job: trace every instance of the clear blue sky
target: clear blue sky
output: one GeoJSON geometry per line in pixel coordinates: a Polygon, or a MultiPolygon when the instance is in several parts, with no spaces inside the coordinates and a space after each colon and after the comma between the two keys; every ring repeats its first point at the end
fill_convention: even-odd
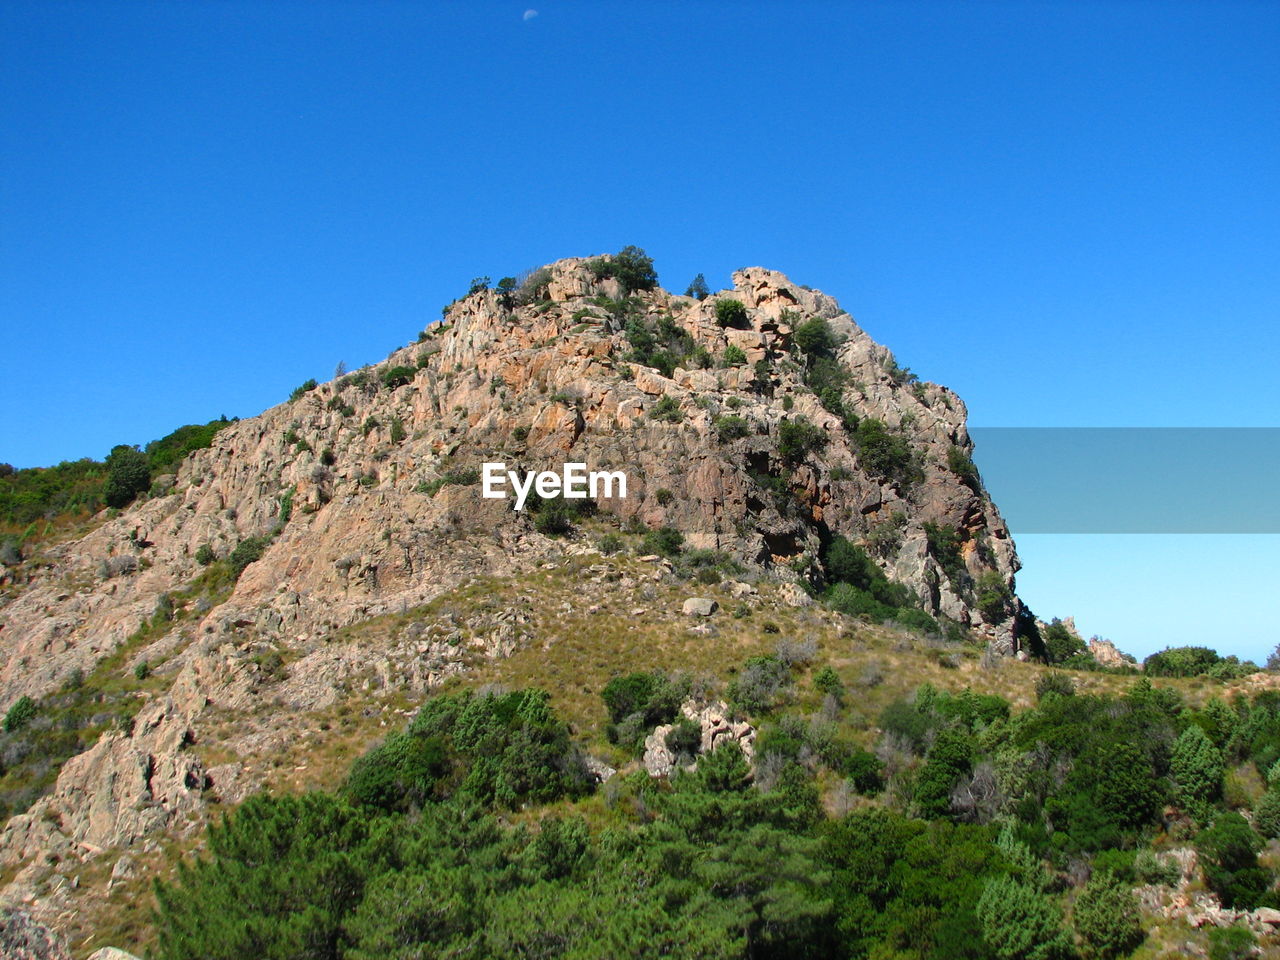
{"type": "MultiPolygon", "coordinates": [[[[699,271],[717,288],[737,266],[766,265],[832,294],[918,374],[959,390],[978,425],[1280,426],[1275,379],[1280,361],[1280,5],[1273,3],[486,3],[9,3],[0,6],[0,301],[7,411],[0,428],[0,459],[23,467],[107,452],[117,442],[146,442],[185,422],[260,412],[304,379],[378,359],[408,340],[476,275],[499,277],[557,258],[641,245],[655,258],[664,285],[680,289],[699,271]]],[[[1279,641],[1278,538],[1187,538],[1032,537],[1022,539],[1022,593],[1042,615],[1070,614],[1136,652],[1195,639],[1256,657],[1279,641]],[[1173,584],[1164,562],[1178,555],[1196,588],[1173,584]]]]}

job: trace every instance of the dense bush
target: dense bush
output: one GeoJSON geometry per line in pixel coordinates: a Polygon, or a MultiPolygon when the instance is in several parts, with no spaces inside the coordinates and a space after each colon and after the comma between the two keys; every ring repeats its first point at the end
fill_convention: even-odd
{"type": "Polygon", "coordinates": [[[355,763],[344,790],[352,802],[389,811],[406,810],[459,795],[487,804],[512,807],[524,802],[544,802],[584,793],[590,784],[581,756],[570,742],[567,727],[553,715],[544,691],[531,690],[507,694],[439,696],[425,704],[404,733],[395,734],[355,763]]]}
{"type": "Polygon", "coordinates": [[[750,432],[750,425],[746,419],[737,415],[723,415],[715,418],[714,425],[718,439],[722,442],[729,442],[747,436],[750,432]]]}
{"type": "Polygon", "coordinates": [[[1085,957],[1100,960],[1111,960],[1128,955],[1146,939],[1136,901],[1131,889],[1110,872],[1094,874],[1077,899],[1073,913],[1073,925],[1083,941],[1085,957]]]}
{"type": "Polygon", "coordinates": [[[715,317],[718,324],[722,327],[732,327],[736,328],[748,326],[748,315],[745,307],[740,301],[729,299],[718,301],[715,306],[715,317]]]}
{"type": "Polygon", "coordinates": [[[802,353],[811,358],[831,356],[837,344],[836,338],[827,320],[818,316],[795,326],[793,333],[793,340],[802,353]]]}
{"type": "Polygon", "coordinates": [[[624,297],[636,292],[655,289],[658,278],[652,259],[640,248],[630,244],[614,255],[610,261],[601,259],[592,261],[587,265],[594,276],[600,279],[612,277],[617,279],[624,297]]]}
{"type": "Polygon", "coordinates": [[[103,500],[109,506],[119,508],[125,506],[140,494],[149,489],[151,482],[150,464],[145,454],[134,447],[123,445],[117,445],[106,460],[107,472],[106,482],[103,488],[103,500]]]}
{"type": "Polygon", "coordinates": [[[416,370],[408,366],[399,365],[390,367],[382,372],[380,378],[385,386],[389,389],[394,389],[412,382],[416,375],[416,370]]]}
{"type": "MultiPolygon", "coordinates": [[[[341,797],[253,798],[216,827],[205,852],[159,890],[157,955],[163,959],[235,956],[418,960],[427,957],[680,957],[765,960],[792,958],[974,960],[1069,957],[1073,927],[1085,960],[1126,956],[1143,940],[1130,883],[1175,881],[1178,867],[1152,852],[1165,802],[1190,786],[1208,748],[1268,771],[1280,750],[1280,693],[1187,707],[1175,691],[1139,679],[1122,695],[1049,696],[1015,714],[1000,696],[923,687],[883,709],[875,752],[855,740],[871,718],[841,727],[831,701],[818,713],[787,713],[788,690],[813,654],[782,645],[783,656],[749,659],[729,687],[736,706],[762,713],[752,769],[735,743],[722,745],[662,783],[641,770],[612,778],[595,801],[573,806],[592,787],[568,731],[539,691],[439,696],[352,768],[341,797]],[[827,819],[816,785],[839,781],[848,813],[827,819]],[[885,798],[851,802],[850,790],[885,798]]],[[[1210,885],[1228,904],[1241,908],[1274,902],[1273,873],[1257,861],[1262,839],[1212,791],[1197,793],[1213,826],[1190,833],[1210,885]]],[[[652,724],[673,720],[685,686],[660,674],[640,672],[614,677],[601,692],[617,743],[635,745],[652,724]]],[[[666,743],[689,759],[701,744],[697,724],[677,723],[666,743]]],[[[814,665],[813,690],[835,698],[843,685],[834,667],[814,665]]],[[[834,564],[855,578],[866,572],[852,552],[834,564]]],[[[42,716],[7,738],[20,738],[45,725],[42,716]]]]}
{"type": "Polygon", "coordinates": [[[648,413],[649,418],[654,420],[675,423],[681,422],[684,418],[684,414],[680,407],[679,403],[672,395],[663,395],[648,413]]]}
{"type": "Polygon", "coordinates": [[[683,548],[684,537],[679,531],[669,527],[663,527],[646,534],[643,541],[643,547],[646,552],[672,557],[677,556],[683,548]]]}
{"type": "Polygon", "coordinates": [[[854,438],[860,459],[871,472],[902,484],[910,485],[923,479],[923,474],[918,465],[907,440],[900,434],[891,433],[881,420],[866,417],[857,423],[854,438]]]}
{"type": "Polygon", "coordinates": [[[1049,663],[1063,663],[1078,654],[1086,652],[1087,648],[1083,640],[1070,632],[1060,619],[1054,618],[1051,622],[1040,634],[1045,658],[1049,663]]]}
{"type": "Polygon", "coordinates": [[[271,542],[269,537],[256,536],[242,539],[228,556],[227,561],[234,576],[238,578],[247,566],[259,560],[271,542]]]}
{"type": "Polygon", "coordinates": [[[802,415],[779,423],[778,432],[778,454],[784,463],[790,466],[798,465],[811,454],[821,450],[826,446],[828,439],[824,431],[802,415]]]}
{"type": "Polygon", "coordinates": [[[1208,883],[1226,907],[1250,910],[1262,905],[1275,906],[1276,895],[1270,889],[1272,877],[1270,872],[1258,864],[1257,853],[1263,842],[1240,814],[1233,812],[1222,812],[1210,827],[1199,834],[1196,843],[1208,883]]]}
{"type": "Polygon", "coordinates": [[[148,443],[143,451],[147,473],[145,481],[139,459],[131,454],[119,455],[105,463],[87,459],[62,463],[54,467],[0,471],[0,522],[25,525],[35,520],[99,509],[106,501],[109,474],[114,464],[117,478],[111,483],[111,506],[124,506],[138,494],[149,489],[152,475],[172,471],[190,452],[210,446],[216,433],[233,422],[224,417],[204,425],[184,425],[161,439],[148,443]]]}
{"type": "Polygon", "coordinates": [[[32,719],[36,715],[37,709],[35,701],[29,696],[23,695],[9,708],[4,717],[3,726],[5,732],[9,733],[18,731],[25,727],[32,719]]]}

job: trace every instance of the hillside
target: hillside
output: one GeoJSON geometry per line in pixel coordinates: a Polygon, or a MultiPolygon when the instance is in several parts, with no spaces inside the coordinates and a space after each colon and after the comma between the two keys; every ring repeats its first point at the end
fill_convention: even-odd
{"type": "MultiPolygon", "coordinates": [[[[357,760],[441,692],[544,690],[597,786],[642,770],[667,776],[687,760],[664,738],[687,718],[700,755],[731,739],[746,753],[787,715],[821,717],[858,757],[883,744],[884,716],[920,688],[998,698],[1033,714],[1044,692],[1046,638],[1015,592],[1016,548],[973,466],[963,401],[945,387],[919,381],[829,297],[759,267],[735,272],[732,289],[698,298],[662,291],[641,251],[620,255],[558,261],[516,282],[478,282],[415,341],[378,364],[299,388],[287,403],[215,429],[126,507],[101,511],[74,538],[31,542],[0,573],[0,708],[32,704],[7,739],[0,798],[10,816],[0,837],[3,895],[69,937],[77,957],[108,943],[140,951],[153,943],[150,883],[203,843],[205,824],[259,792],[335,791],[357,760]],[[535,497],[525,511],[481,495],[481,465],[493,461],[518,471],[559,470],[566,461],[627,474],[627,495],[584,501],[535,497]],[[676,709],[623,735],[602,694],[616,678],[668,673],[681,692],[676,709]]],[[[1228,691],[1217,679],[1165,680],[1160,730],[1228,691]]],[[[833,762],[810,759],[821,809],[834,817],[870,803],[833,762]]],[[[1077,672],[1072,688],[1079,699],[1136,697],[1130,670],[1077,672]]],[[[1261,749],[1240,755],[1240,808],[1262,796],[1261,749]]],[[[597,828],[617,819],[596,787],[564,802],[597,828]]],[[[914,810],[908,782],[888,774],[881,786],[891,809],[914,810]]],[[[898,757],[905,778],[919,775],[937,730],[898,757]]],[[[511,821],[541,819],[533,802],[511,805],[511,821]]],[[[997,806],[971,818],[987,829],[997,806]]]]}

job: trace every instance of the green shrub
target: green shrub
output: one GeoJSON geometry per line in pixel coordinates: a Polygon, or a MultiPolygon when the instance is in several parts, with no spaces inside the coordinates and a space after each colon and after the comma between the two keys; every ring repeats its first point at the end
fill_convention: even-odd
{"type": "Polygon", "coordinates": [[[539,533],[549,536],[559,536],[569,533],[572,528],[570,508],[567,501],[560,498],[545,500],[534,514],[534,526],[539,533]]]}
{"type": "Polygon", "coordinates": [[[1224,771],[1224,761],[1221,751],[1213,744],[1200,726],[1192,724],[1175,740],[1170,756],[1170,773],[1175,786],[1175,797],[1182,807],[1199,820],[1207,818],[1211,804],[1221,796],[1224,771]]]}
{"type": "Polygon", "coordinates": [[[246,957],[307,957],[316,960],[338,960],[345,946],[344,920],[361,900],[365,878],[378,858],[367,814],[320,792],[297,796],[254,795],[209,830],[208,855],[183,864],[174,882],[156,884],[158,955],[166,960],[198,956],[207,960],[235,960],[246,957]]]}
{"type": "Polygon", "coordinates": [[[730,442],[746,436],[750,433],[750,425],[746,419],[737,415],[723,415],[715,418],[714,427],[720,442],[730,442]]]}
{"type": "Polygon", "coordinates": [[[669,395],[664,395],[650,410],[648,415],[651,419],[673,423],[678,423],[684,419],[684,414],[675,398],[669,395]]]}
{"type": "Polygon", "coordinates": [[[145,681],[150,675],[150,666],[147,660],[142,660],[134,667],[134,676],[139,681],[145,681]]]}
{"type": "Polygon", "coordinates": [[[603,536],[600,540],[598,546],[601,553],[607,556],[615,554],[621,550],[623,546],[623,541],[619,535],[611,533],[603,536]]]}
{"type": "Polygon", "coordinates": [[[643,548],[647,553],[656,554],[672,557],[679,555],[682,549],[684,541],[683,534],[671,527],[663,527],[645,534],[643,548]]]}
{"type": "Polygon", "coordinates": [[[659,488],[655,493],[655,499],[660,506],[669,506],[675,499],[675,494],[670,489],[664,488],[659,488]]]}
{"type": "Polygon", "coordinates": [[[397,444],[403,442],[407,435],[401,418],[397,416],[391,419],[390,426],[390,443],[397,444]]]}
{"type": "Polygon", "coordinates": [[[717,301],[715,308],[715,318],[720,327],[746,327],[748,323],[748,315],[745,307],[740,301],[729,299],[717,301]]]}
{"type": "Polygon", "coordinates": [[[124,445],[115,446],[106,460],[107,476],[103,491],[104,502],[111,507],[122,508],[132,501],[140,494],[149,489],[151,482],[150,466],[147,457],[135,447],[124,445]]]}
{"type": "Polygon", "coordinates": [[[975,910],[981,927],[982,939],[999,960],[1067,960],[1072,954],[1071,943],[1062,926],[1063,920],[1060,908],[1052,899],[1032,884],[1022,882],[1011,876],[1001,876],[987,881],[975,910]]]}
{"type": "Polygon", "coordinates": [[[1009,618],[1008,608],[1012,600],[1012,594],[1002,576],[996,571],[984,571],[979,577],[977,583],[977,606],[984,619],[989,623],[997,624],[1009,618]]]}
{"type": "Polygon", "coordinates": [[[228,563],[234,576],[238,579],[248,565],[259,560],[271,542],[267,537],[256,536],[242,539],[228,556],[228,563]]]}
{"type": "Polygon", "coordinates": [[[1234,812],[1227,812],[1219,814],[1213,825],[1199,834],[1196,841],[1206,879],[1226,907],[1250,910],[1262,904],[1271,883],[1271,873],[1257,864],[1257,853],[1262,845],[1261,840],[1241,815],[1234,812]]]}
{"type": "Polygon", "coordinates": [[[968,453],[956,445],[952,445],[948,450],[948,469],[977,494],[981,489],[981,481],[977,469],[968,453]]]}
{"type": "Polygon", "coordinates": [[[318,384],[314,378],[310,378],[296,388],[291,392],[289,400],[292,402],[297,400],[307,393],[316,389],[318,384]]]}
{"type": "Polygon", "coordinates": [[[819,451],[826,446],[828,439],[823,430],[803,416],[781,421],[778,430],[778,453],[783,462],[791,466],[797,465],[812,453],[819,451]]]}
{"type": "Polygon", "coordinates": [[[391,390],[412,382],[416,375],[416,370],[410,366],[398,365],[389,368],[381,373],[381,379],[384,385],[391,390]]]}
{"type": "Polygon", "coordinates": [[[1208,934],[1210,960],[1245,960],[1254,956],[1258,940],[1248,927],[1241,925],[1233,925],[1228,927],[1212,927],[1208,934]]]}
{"type": "Polygon", "coordinates": [[[1176,862],[1171,859],[1161,857],[1149,848],[1145,848],[1136,854],[1133,863],[1134,877],[1141,883],[1153,884],[1176,885],[1181,875],[1180,869],[1176,862]]]}
{"type": "Polygon", "coordinates": [[[216,560],[216,555],[211,545],[206,542],[198,548],[195,554],[195,560],[201,566],[207,566],[216,560]]]}
{"type": "Polygon", "coordinates": [[[589,790],[589,779],[579,753],[572,747],[567,726],[556,717],[543,690],[527,690],[501,694],[439,696],[427,701],[406,730],[364,756],[353,766],[343,791],[353,802],[389,811],[405,811],[460,794],[482,803],[516,809],[521,803],[543,803],[584,794],[589,790]]]}
{"type": "Polygon", "coordinates": [[[513,439],[517,442],[522,443],[527,440],[530,430],[528,426],[521,425],[514,428],[512,432],[513,439]]]}
{"type": "Polygon", "coordinates": [[[3,721],[3,725],[5,733],[12,733],[23,729],[34,717],[37,711],[36,702],[29,696],[23,695],[8,710],[3,721]]]}
{"type": "Polygon", "coordinates": [[[836,338],[827,320],[819,317],[815,317],[796,326],[793,332],[794,341],[803,354],[809,357],[832,356],[836,345],[836,338]]]}
{"type": "Polygon", "coordinates": [[[1280,788],[1274,785],[1266,790],[1254,807],[1254,825],[1258,832],[1264,837],[1271,839],[1280,838],[1280,788]]]}
{"type": "Polygon", "coordinates": [[[682,691],[662,672],[637,672],[612,678],[600,693],[612,722],[616,723],[633,714],[640,714],[646,726],[668,723],[676,716],[683,697],[682,691]]]}
{"type": "Polygon", "coordinates": [[[741,348],[734,344],[729,344],[726,348],[723,355],[723,365],[727,367],[743,365],[747,362],[747,357],[745,353],[741,348]]]}
{"type": "Polygon", "coordinates": [[[1111,960],[1128,955],[1144,941],[1145,935],[1136,901],[1131,890],[1110,872],[1095,873],[1076,900],[1073,915],[1074,928],[1083,940],[1085,957],[1100,960],[1111,960]]]}
{"type": "Polygon", "coordinates": [[[673,726],[666,736],[665,745],[672,755],[678,759],[695,757],[700,750],[702,741],[701,725],[682,716],[673,726]]]}
{"type": "Polygon", "coordinates": [[[1144,661],[1144,675],[1156,677],[1188,677],[1208,673],[1210,669],[1222,659],[1214,649],[1198,646],[1183,646],[1164,650],[1150,655],[1144,661]]]}
{"type": "Polygon", "coordinates": [[[1041,637],[1045,658],[1050,663],[1062,663],[1079,654],[1086,652],[1087,648],[1083,640],[1070,632],[1059,618],[1054,618],[1045,630],[1041,631],[1041,637]]]}
{"type": "Polygon", "coordinates": [[[827,696],[834,697],[837,702],[842,702],[844,695],[844,685],[836,671],[829,665],[825,665],[814,675],[813,682],[815,689],[827,696]]]}
{"type": "Polygon", "coordinates": [[[481,478],[480,472],[477,468],[455,467],[448,470],[435,480],[421,482],[416,488],[417,492],[432,496],[445,486],[454,485],[473,485],[479,483],[481,478]]]}
{"type": "Polygon", "coordinates": [[[909,444],[904,437],[890,432],[879,419],[867,418],[858,422],[855,431],[855,441],[860,459],[870,471],[880,476],[906,484],[918,482],[924,477],[916,463],[909,444]]]}

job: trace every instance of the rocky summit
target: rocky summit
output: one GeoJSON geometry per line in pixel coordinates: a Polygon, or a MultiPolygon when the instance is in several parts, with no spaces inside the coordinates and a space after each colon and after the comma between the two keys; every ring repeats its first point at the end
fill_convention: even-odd
{"type": "MultiPolygon", "coordinates": [[[[948,388],[917,379],[830,297],[768,269],[735,272],[732,289],[697,297],[676,295],[628,274],[624,255],[560,260],[515,282],[477,283],[416,340],[381,362],[296,391],[292,400],[225,428],[124,509],[104,511],[72,539],[54,540],[0,570],[0,705],[86,693],[81,738],[0,832],[5,899],[92,948],[93,908],[189,851],[199,825],[260,787],[319,783],[325,756],[355,756],[428,692],[506,661],[600,632],[600,647],[648,622],[690,640],[690,658],[735,643],[738,615],[805,616],[814,637],[848,635],[848,623],[902,622],[998,656],[1016,657],[1029,616],[1013,591],[1018,558],[1008,530],[974,470],[964,402],[948,388]],[[482,495],[482,464],[559,473],[568,462],[627,475],[626,495],[578,501],[534,497],[526,510],[482,495]],[[813,602],[839,580],[849,586],[832,611],[813,602]],[[572,561],[575,580],[560,598],[559,570],[572,561]]],[[[683,705],[705,738],[754,734],[708,699],[683,705]]],[[[668,771],[676,761],[656,739],[649,766],[668,771]]]]}

